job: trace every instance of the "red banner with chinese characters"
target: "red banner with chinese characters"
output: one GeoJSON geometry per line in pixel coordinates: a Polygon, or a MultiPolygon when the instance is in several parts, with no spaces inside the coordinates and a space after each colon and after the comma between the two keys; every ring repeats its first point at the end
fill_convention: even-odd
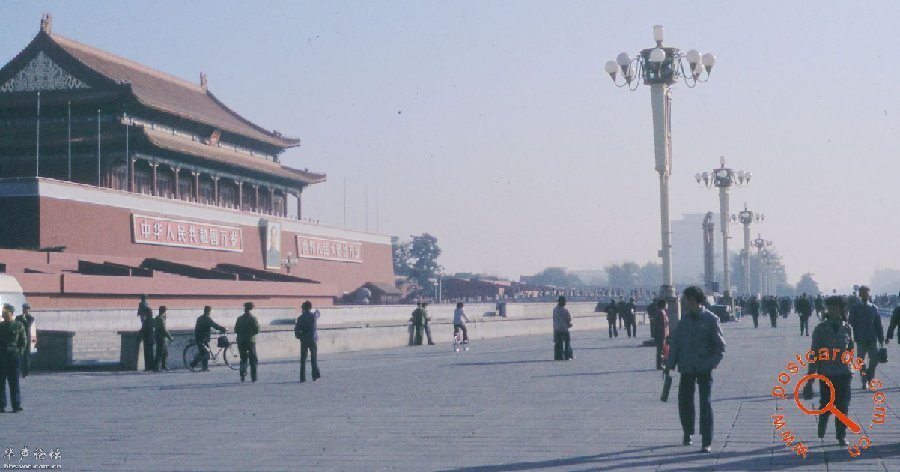
{"type": "Polygon", "coordinates": [[[243,244],[241,228],[213,224],[202,222],[179,220],[161,217],[132,214],[133,236],[135,244],[145,244],[171,246],[198,249],[237,252],[243,252],[243,244]]]}
{"type": "Polygon", "coordinates": [[[359,263],[363,263],[362,248],[362,243],[330,239],[301,235],[297,235],[297,257],[304,258],[359,263]]]}

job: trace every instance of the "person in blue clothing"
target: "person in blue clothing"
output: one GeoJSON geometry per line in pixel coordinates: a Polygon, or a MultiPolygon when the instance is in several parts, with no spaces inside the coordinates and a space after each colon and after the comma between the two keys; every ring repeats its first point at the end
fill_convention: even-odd
{"type": "Polygon", "coordinates": [[[718,317],[703,306],[705,295],[702,289],[696,286],[690,286],[683,291],[683,299],[684,315],[671,335],[669,355],[666,362],[665,374],[677,367],[680,374],[678,397],[679,415],[683,430],[683,445],[691,445],[694,432],[695,418],[694,393],[695,387],[699,387],[699,423],[702,440],[701,453],[710,453],[713,433],[713,414],[711,400],[712,372],[724,358],[725,342],[718,317]]]}
{"type": "Polygon", "coordinates": [[[457,307],[454,311],[453,323],[454,329],[454,336],[461,330],[463,334],[463,344],[468,344],[469,340],[465,323],[469,321],[464,312],[463,309],[464,304],[461,302],[457,302],[457,307]]]}

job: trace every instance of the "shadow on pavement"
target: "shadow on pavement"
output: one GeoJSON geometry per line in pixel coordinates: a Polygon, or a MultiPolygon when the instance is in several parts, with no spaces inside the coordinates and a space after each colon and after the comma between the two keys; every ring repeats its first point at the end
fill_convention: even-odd
{"type": "Polygon", "coordinates": [[[524,364],[547,363],[555,362],[554,360],[548,359],[543,359],[541,360],[530,360],[508,361],[484,362],[463,362],[459,363],[447,364],[447,366],[479,366],[502,365],[524,364]]]}

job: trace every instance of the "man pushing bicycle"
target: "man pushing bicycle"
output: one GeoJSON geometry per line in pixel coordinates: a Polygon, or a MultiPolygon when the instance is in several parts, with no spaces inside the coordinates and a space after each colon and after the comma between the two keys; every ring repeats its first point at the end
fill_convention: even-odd
{"type": "Polygon", "coordinates": [[[203,314],[197,318],[195,326],[195,341],[198,347],[198,354],[191,363],[191,368],[196,367],[198,363],[202,365],[202,371],[208,371],[208,362],[210,357],[209,344],[211,337],[211,329],[215,328],[221,333],[227,332],[227,329],[213,321],[210,315],[211,311],[211,306],[205,306],[203,314]]]}

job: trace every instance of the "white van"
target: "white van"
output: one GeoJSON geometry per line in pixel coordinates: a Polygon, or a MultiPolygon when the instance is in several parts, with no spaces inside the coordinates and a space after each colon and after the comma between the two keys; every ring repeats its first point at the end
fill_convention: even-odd
{"type": "MultiPolygon", "coordinates": [[[[16,316],[21,315],[22,305],[28,301],[24,294],[21,286],[14,276],[6,274],[0,274],[0,307],[4,304],[8,303],[14,307],[16,316]]],[[[36,335],[36,323],[33,323],[29,335],[32,341],[31,346],[34,351],[37,342],[36,335]]]]}

